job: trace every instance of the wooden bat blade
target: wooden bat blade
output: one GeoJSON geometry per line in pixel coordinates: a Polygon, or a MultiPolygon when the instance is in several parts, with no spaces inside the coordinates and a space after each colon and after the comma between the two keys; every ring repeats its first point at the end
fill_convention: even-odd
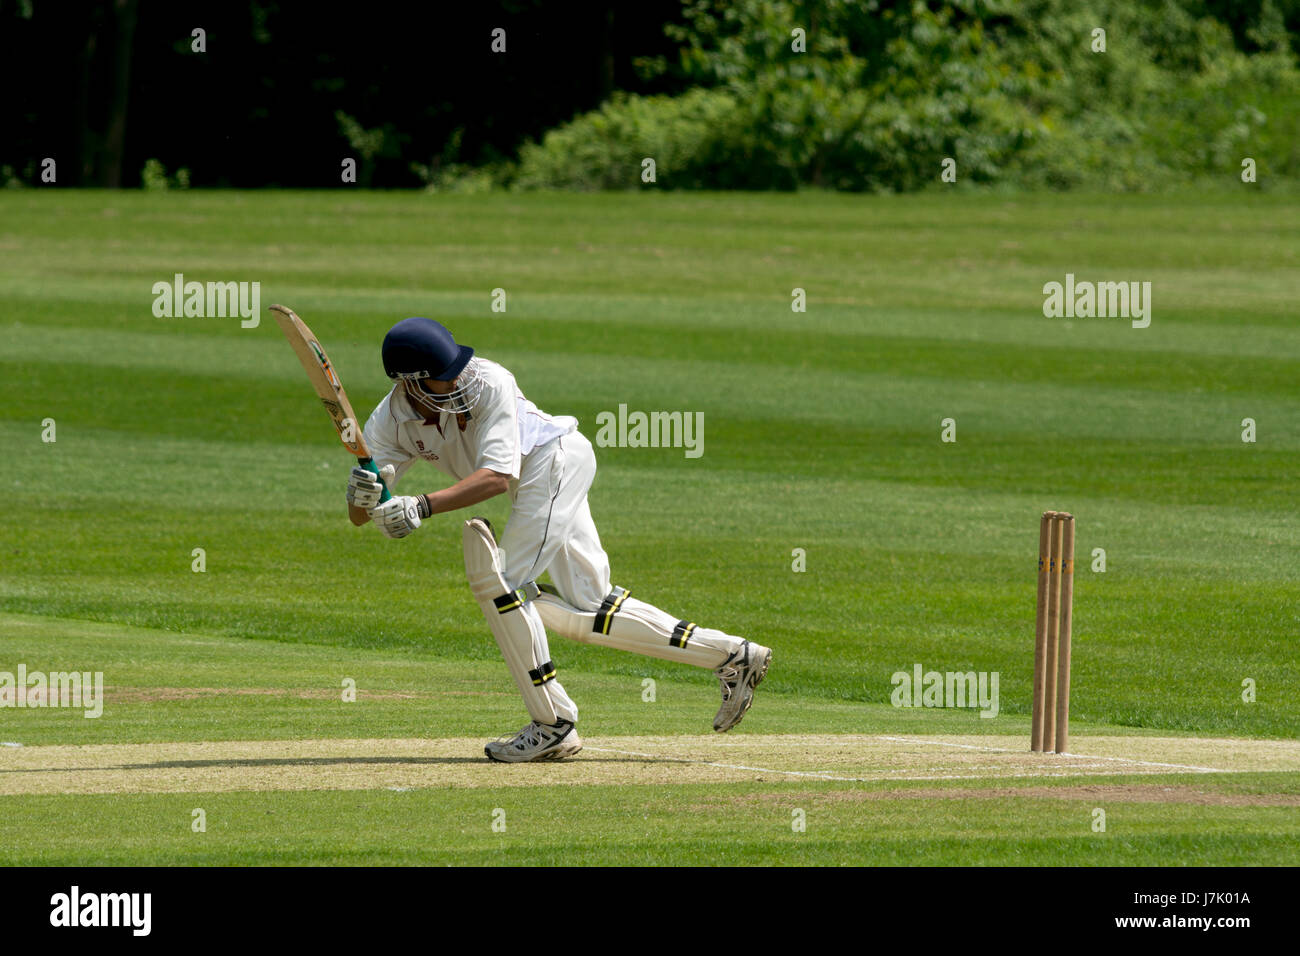
{"type": "Polygon", "coordinates": [[[329,414],[345,448],[359,459],[367,459],[371,457],[347,395],[325,351],[307,325],[288,307],[276,304],[269,307],[308,376],[316,393],[329,414]]]}

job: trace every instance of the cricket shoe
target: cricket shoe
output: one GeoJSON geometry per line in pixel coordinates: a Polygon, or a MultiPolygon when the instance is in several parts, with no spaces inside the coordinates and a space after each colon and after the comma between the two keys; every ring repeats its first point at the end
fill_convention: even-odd
{"type": "Polygon", "coordinates": [[[752,703],[754,689],[763,679],[770,663],[772,653],[770,648],[745,640],[741,647],[714,671],[721,684],[722,704],[713,722],[714,731],[725,732],[739,723],[752,703]]]}
{"type": "Polygon", "coordinates": [[[484,749],[487,758],[499,762],[524,762],[548,760],[562,760],[577,754],[583,747],[573,723],[563,721],[550,726],[533,721],[512,737],[504,737],[487,744],[484,749]]]}

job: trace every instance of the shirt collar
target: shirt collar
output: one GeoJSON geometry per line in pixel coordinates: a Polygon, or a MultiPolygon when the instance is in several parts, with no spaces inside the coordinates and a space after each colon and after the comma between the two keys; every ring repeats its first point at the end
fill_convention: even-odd
{"type": "MultiPolygon", "coordinates": [[[[390,397],[389,406],[395,420],[399,423],[417,422],[424,425],[426,421],[426,415],[415,408],[406,394],[404,388],[399,384],[393,388],[392,397],[390,397]]],[[[430,424],[437,424],[441,418],[441,413],[438,418],[430,424]]]]}

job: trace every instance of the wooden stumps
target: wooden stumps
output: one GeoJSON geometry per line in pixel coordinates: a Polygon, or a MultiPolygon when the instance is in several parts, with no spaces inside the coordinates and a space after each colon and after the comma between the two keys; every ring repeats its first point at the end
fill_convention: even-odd
{"type": "Polygon", "coordinates": [[[1074,518],[1070,513],[1049,511],[1042,514],[1040,525],[1038,586],[1035,641],[1031,745],[1031,751],[1065,753],[1068,746],[1068,730],[1074,549],[1074,518]]]}

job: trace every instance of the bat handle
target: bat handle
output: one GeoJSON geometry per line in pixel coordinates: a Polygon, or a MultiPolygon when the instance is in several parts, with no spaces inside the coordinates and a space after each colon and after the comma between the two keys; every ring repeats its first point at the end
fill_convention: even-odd
{"type": "Polygon", "coordinates": [[[375,465],[373,458],[359,458],[358,462],[361,467],[371,472],[382,487],[380,503],[388,502],[392,497],[391,493],[375,465]]]}

